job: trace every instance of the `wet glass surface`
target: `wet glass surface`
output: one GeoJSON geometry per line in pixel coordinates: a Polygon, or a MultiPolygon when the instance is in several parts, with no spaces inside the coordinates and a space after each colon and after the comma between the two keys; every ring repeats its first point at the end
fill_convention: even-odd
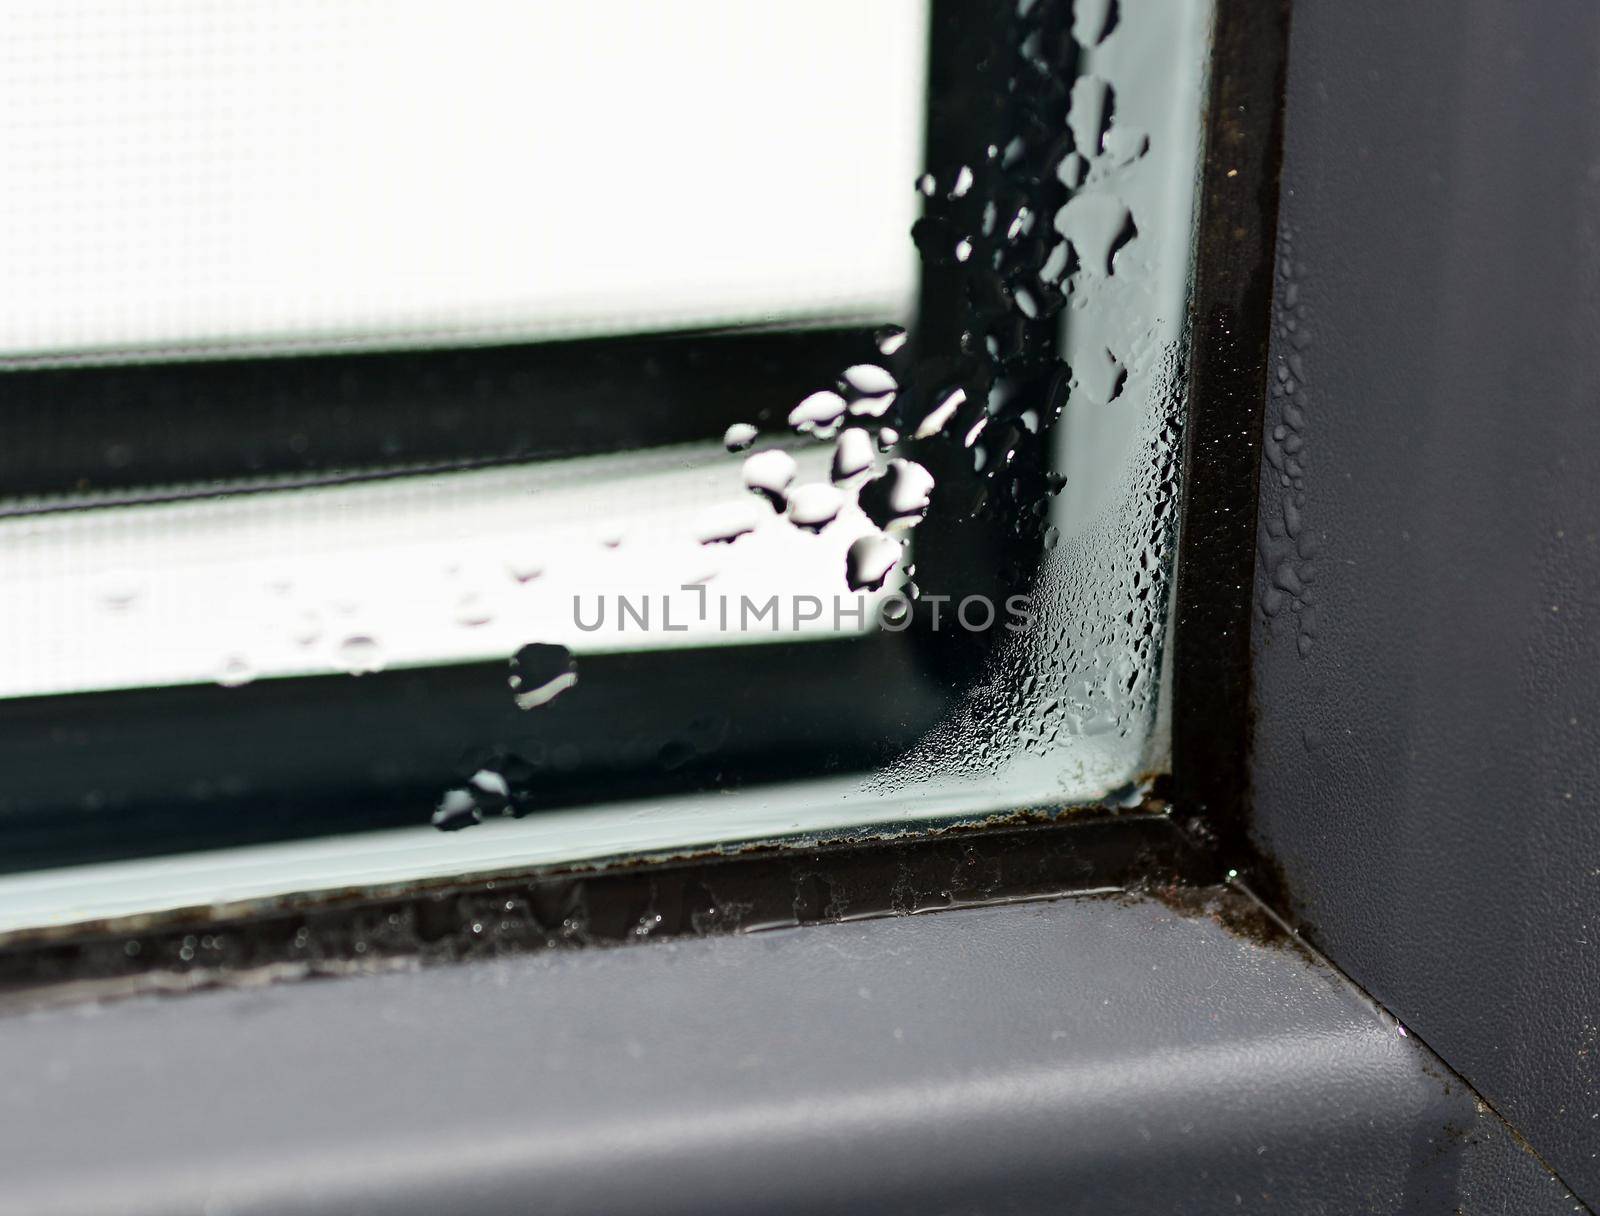
{"type": "MultiPolygon", "coordinates": [[[[556,210],[449,210],[461,195],[377,199],[374,160],[405,134],[440,173],[469,153],[406,108],[371,151],[367,126],[336,126],[315,152],[335,168],[311,220],[277,207],[263,220],[228,192],[185,199],[239,246],[252,224],[287,244],[373,221],[383,266],[288,258],[274,292],[256,293],[201,239],[188,269],[122,234],[1,330],[14,431],[0,541],[11,592],[0,612],[0,836],[6,843],[0,927],[318,889],[1035,807],[1133,801],[1167,762],[1162,700],[1207,4],[1022,2],[1015,10],[938,0],[926,5],[722,7],[653,6],[617,45],[537,4],[497,33],[549,64],[551,38],[573,49],[562,74],[524,95],[514,53],[470,119],[479,184],[556,210]],[[655,69],[669,113],[639,127],[640,95],[615,79],[647,34],[671,51],[655,69]],[[531,126],[563,129],[560,156],[511,154],[531,126]],[[407,242],[431,223],[487,249],[407,242]],[[150,260],[163,261],[165,305],[144,307],[150,260]],[[820,58],[854,86],[822,85],[820,58]]],[[[93,144],[67,142],[55,168],[37,157],[34,224],[62,243],[92,224],[88,212],[42,213],[95,174],[169,225],[178,202],[93,144]]],[[[412,61],[391,36],[358,71],[304,84],[359,112],[412,61]]],[[[272,17],[275,47],[315,35],[347,48],[367,9],[344,4],[272,17]]],[[[44,14],[30,44],[48,76],[107,70],[49,48],[70,20],[44,14]]],[[[226,22],[182,61],[209,84],[249,31],[226,22]]],[[[419,5],[409,36],[438,35],[439,12],[419,5]]],[[[305,116],[238,93],[296,132],[305,116]]],[[[485,31],[450,28],[451,45],[481,45],[485,31]]],[[[75,101],[93,119],[116,90],[75,101]]]]}

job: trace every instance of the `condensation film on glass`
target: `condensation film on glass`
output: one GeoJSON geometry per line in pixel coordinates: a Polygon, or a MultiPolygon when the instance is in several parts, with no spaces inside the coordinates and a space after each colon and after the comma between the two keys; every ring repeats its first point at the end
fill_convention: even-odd
{"type": "Polygon", "coordinates": [[[1209,5],[1151,0],[729,4],[204,4],[178,0],[138,13],[74,3],[28,6],[7,43],[0,139],[10,174],[0,248],[11,290],[0,323],[11,451],[0,515],[0,748],[10,780],[0,795],[0,929],[493,869],[987,814],[1135,801],[1166,765],[1163,675],[1209,5]]]}

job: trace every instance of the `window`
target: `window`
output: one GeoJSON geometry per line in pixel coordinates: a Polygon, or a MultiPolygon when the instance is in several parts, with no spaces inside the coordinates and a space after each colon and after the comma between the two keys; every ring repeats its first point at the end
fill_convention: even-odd
{"type": "Polygon", "coordinates": [[[24,15],[0,138],[21,173],[0,239],[14,301],[0,322],[8,434],[0,544],[11,585],[0,633],[0,754],[14,779],[0,799],[10,876],[0,881],[0,928],[564,862],[1140,800],[1169,765],[1170,609],[1209,4],[1022,3],[1004,17],[971,3],[623,5],[229,5],[189,2],[133,17],[89,5],[45,5],[24,15]]]}

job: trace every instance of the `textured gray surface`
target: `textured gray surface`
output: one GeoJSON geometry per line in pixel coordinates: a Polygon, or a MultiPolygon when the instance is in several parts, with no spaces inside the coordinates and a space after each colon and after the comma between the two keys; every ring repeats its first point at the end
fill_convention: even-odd
{"type": "Polygon", "coordinates": [[[1256,647],[1255,805],[1259,837],[1280,861],[1313,940],[1486,1095],[1592,1205],[1600,1202],[1600,9],[1587,0],[1296,0],[1290,58],[1275,364],[1283,371],[1268,409],[1256,647]]]}
{"type": "Polygon", "coordinates": [[[440,968],[413,973],[125,1002],[15,1017],[0,1024],[0,1210],[19,1213],[496,1212],[1233,1212],[1532,1212],[1569,1210],[1560,1190],[1435,1063],[1342,980],[1290,950],[1240,940],[1207,916],[1181,916],[1157,902],[1089,898],[440,968]]]}

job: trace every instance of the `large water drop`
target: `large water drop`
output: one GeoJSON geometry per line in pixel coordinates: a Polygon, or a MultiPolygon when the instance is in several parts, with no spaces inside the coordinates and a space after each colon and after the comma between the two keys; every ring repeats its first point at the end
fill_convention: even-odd
{"type": "Polygon", "coordinates": [[[846,579],[851,590],[876,590],[881,586],[900,558],[902,550],[901,542],[876,532],[858,538],[851,546],[846,557],[846,579]]]}
{"type": "Polygon", "coordinates": [[[789,495],[788,517],[795,525],[809,531],[818,532],[837,517],[845,502],[845,494],[835,486],[823,483],[807,483],[794,488],[789,495]]]}
{"type": "Polygon", "coordinates": [[[511,673],[508,681],[518,707],[526,710],[545,705],[576,684],[578,678],[576,660],[565,646],[549,643],[532,643],[521,647],[510,660],[511,673]]]}
{"type": "Polygon", "coordinates": [[[927,438],[939,433],[951,419],[967,398],[964,388],[958,387],[943,391],[934,406],[917,427],[914,434],[916,438],[927,438]]]}
{"type": "Polygon", "coordinates": [[[783,509],[787,489],[796,476],[797,466],[793,457],[788,453],[778,449],[769,449],[754,454],[746,459],[743,466],[743,480],[746,488],[763,496],[778,510],[783,509]]]}
{"type": "Polygon", "coordinates": [[[788,416],[789,425],[800,431],[821,433],[837,423],[846,410],[846,402],[842,396],[829,390],[820,390],[809,395],[793,408],[788,416]]]}
{"type": "Polygon", "coordinates": [[[831,470],[832,479],[837,482],[847,481],[872,467],[875,459],[873,444],[867,432],[859,427],[850,427],[842,431],[837,440],[831,470]]]}
{"type": "Polygon", "coordinates": [[[727,428],[723,437],[724,446],[730,452],[738,452],[748,449],[755,441],[758,435],[758,430],[754,425],[742,422],[736,422],[727,428]]]}

